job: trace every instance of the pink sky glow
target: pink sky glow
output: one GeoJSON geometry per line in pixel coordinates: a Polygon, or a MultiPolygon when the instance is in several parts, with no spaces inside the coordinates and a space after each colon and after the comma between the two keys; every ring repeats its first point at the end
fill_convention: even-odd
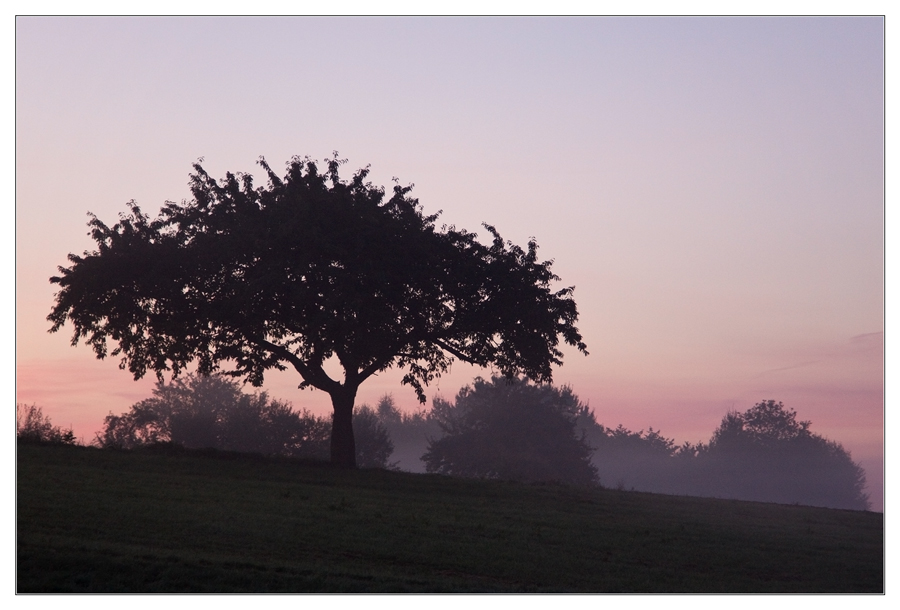
{"type": "MultiPolygon", "coordinates": [[[[882,510],[884,407],[884,147],[883,19],[874,18],[18,18],[16,22],[16,399],[41,406],[52,419],[90,442],[108,412],[121,413],[151,392],[155,379],[135,381],[112,360],[98,361],[87,346],[70,347],[71,328],[47,334],[54,291],[48,280],[69,253],[90,249],[86,211],[110,223],[132,198],[153,216],[165,200],[185,200],[190,164],[202,156],[211,176],[239,170],[262,177],[255,160],[262,154],[277,169],[294,154],[323,159],[337,149],[352,170],[370,164],[374,184],[411,183],[427,214],[442,210],[441,222],[478,231],[486,221],[519,245],[533,236],[565,286],[573,285],[589,357],[570,349],[554,381],[569,384],[607,426],[658,430],[677,441],[707,441],[726,412],[766,399],[781,400],[819,433],[842,443],[867,470],[874,509],[882,510]]],[[[325,394],[298,390],[295,372],[269,375],[264,390],[323,415],[331,409],[325,394]]],[[[405,410],[420,408],[395,370],[364,383],[358,401],[371,403],[390,391],[405,410]]],[[[459,363],[429,394],[450,397],[482,371],[459,363]]]]}

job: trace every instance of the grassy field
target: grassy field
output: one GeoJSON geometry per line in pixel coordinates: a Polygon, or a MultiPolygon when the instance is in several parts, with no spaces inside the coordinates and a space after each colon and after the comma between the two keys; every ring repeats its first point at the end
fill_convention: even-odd
{"type": "Polygon", "coordinates": [[[231,454],[184,452],[115,452],[81,447],[19,445],[17,457],[17,592],[771,592],[883,592],[883,514],[659,495],[634,492],[471,480],[383,471],[345,471],[326,466],[231,454]]]}

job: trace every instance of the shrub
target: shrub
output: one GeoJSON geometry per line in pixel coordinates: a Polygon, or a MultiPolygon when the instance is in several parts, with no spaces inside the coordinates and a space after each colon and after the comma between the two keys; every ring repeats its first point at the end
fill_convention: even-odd
{"type": "MultiPolygon", "coordinates": [[[[123,415],[108,415],[94,443],[101,447],[129,449],[161,443],[170,443],[187,448],[200,449],[206,448],[323,460],[330,459],[331,418],[318,417],[306,410],[294,411],[290,403],[272,399],[264,392],[244,394],[239,383],[222,375],[202,376],[192,374],[169,383],[161,382],[154,388],[152,397],[136,403],[123,415]]],[[[388,435],[371,410],[364,406],[360,411],[361,422],[353,422],[357,442],[358,465],[369,467],[385,466],[392,449],[388,435]]]]}
{"type": "Polygon", "coordinates": [[[17,441],[21,442],[67,444],[75,444],[75,438],[72,429],[63,429],[53,425],[49,418],[42,413],[42,409],[34,404],[30,405],[16,403],[16,431],[17,441]]]}

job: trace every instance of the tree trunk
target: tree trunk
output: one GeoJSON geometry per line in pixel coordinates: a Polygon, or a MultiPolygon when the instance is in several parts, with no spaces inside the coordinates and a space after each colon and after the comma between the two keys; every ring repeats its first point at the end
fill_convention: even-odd
{"type": "Polygon", "coordinates": [[[356,468],[356,453],[355,442],[352,424],[352,417],[356,391],[343,388],[331,394],[334,413],[333,420],[330,449],[331,453],[331,464],[343,467],[356,468]]]}

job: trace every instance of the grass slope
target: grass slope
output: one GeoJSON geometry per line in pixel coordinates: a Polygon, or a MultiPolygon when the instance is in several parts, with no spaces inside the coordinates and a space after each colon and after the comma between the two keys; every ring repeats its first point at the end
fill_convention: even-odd
{"type": "Polygon", "coordinates": [[[17,591],[22,592],[451,592],[883,592],[883,514],[591,489],[472,480],[384,471],[345,471],[324,466],[248,456],[190,452],[113,452],[80,447],[19,445],[17,459],[17,591]]]}

